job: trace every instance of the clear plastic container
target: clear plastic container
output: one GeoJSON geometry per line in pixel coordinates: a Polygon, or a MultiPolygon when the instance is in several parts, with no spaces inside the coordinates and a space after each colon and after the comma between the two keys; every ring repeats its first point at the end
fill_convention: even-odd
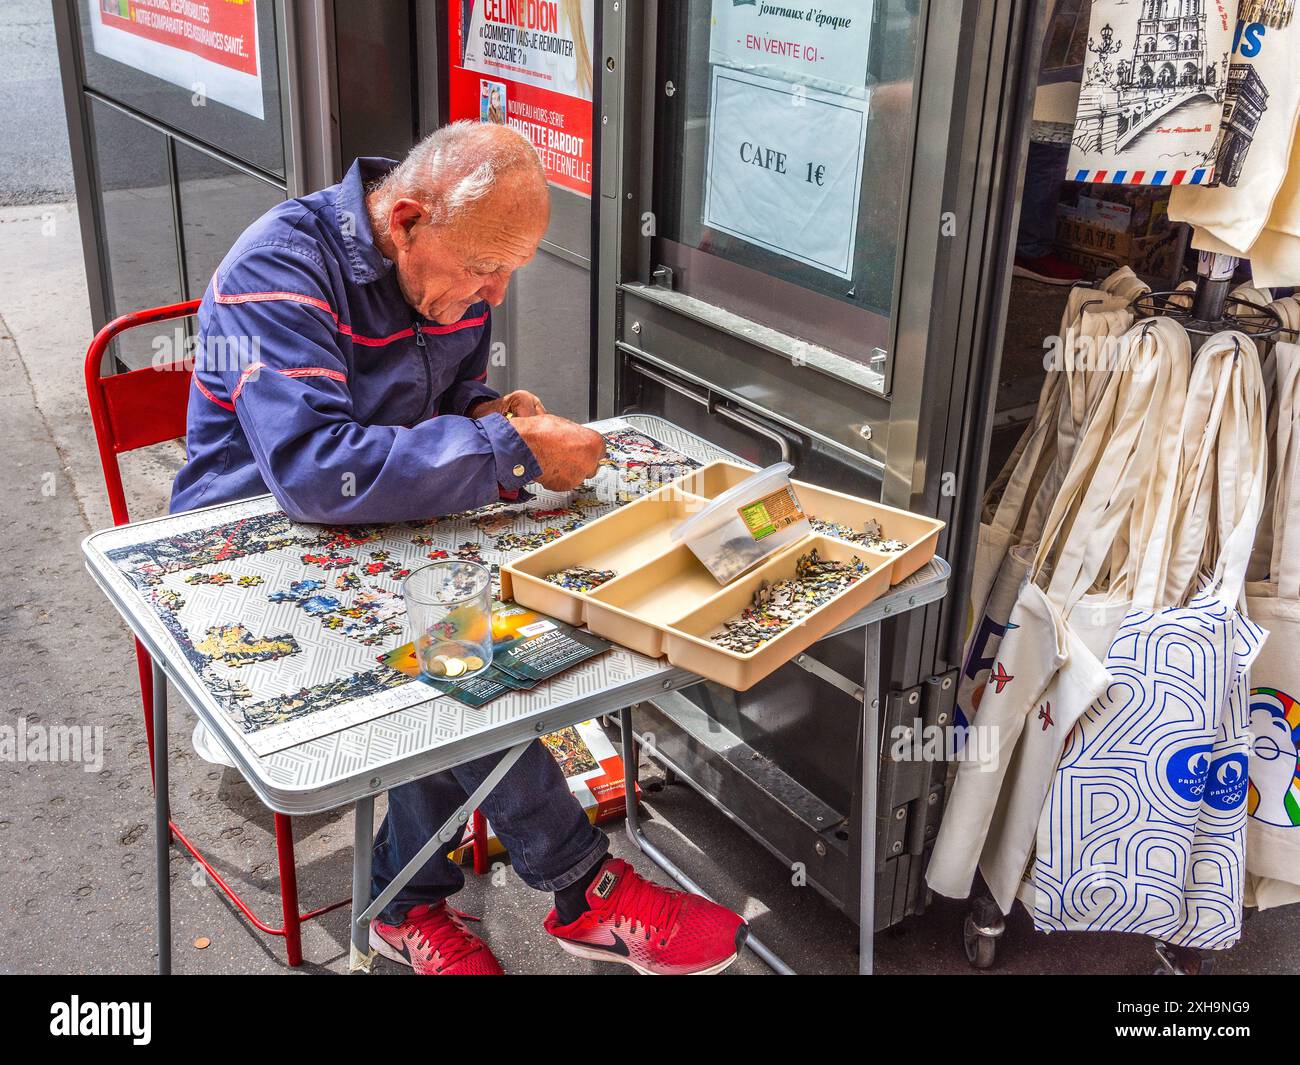
{"type": "Polygon", "coordinates": [[[493,651],[491,627],[492,591],[490,570],[485,566],[471,561],[443,560],[415,569],[403,582],[403,593],[409,626],[422,672],[429,676],[451,681],[468,679],[485,671],[491,663],[493,651]]]}
{"type": "Polygon", "coordinates": [[[720,584],[727,584],[780,549],[809,533],[811,526],[788,479],[793,465],[783,462],[764,469],[719,495],[697,513],[679,524],[670,534],[672,539],[687,546],[720,584]]]}

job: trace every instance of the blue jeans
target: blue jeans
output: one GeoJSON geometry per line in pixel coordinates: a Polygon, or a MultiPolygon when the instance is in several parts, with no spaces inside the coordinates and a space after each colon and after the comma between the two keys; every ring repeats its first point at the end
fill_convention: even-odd
{"type": "Polygon", "coordinates": [[[1069,143],[1043,143],[1031,140],[1029,144],[1016,248],[1016,256],[1028,259],[1038,259],[1051,253],[1055,246],[1057,210],[1069,156],[1069,143]]]}
{"type": "MultiPolygon", "coordinates": [[[[524,882],[535,889],[552,892],[566,888],[593,874],[608,853],[608,839],[590,823],[580,803],[570,792],[559,766],[540,741],[534,740],[480,806],[494,832],[508,850],[513,868],[524,882]]],[[[388,791],[388,811],[378,833],[373,854],[371,895],[374,899],[487,776],[504,754],[499,752],[388,791]]],[[[410,907],[440,902],[464,886],[464,874],[444,853],[431,857],[379,916],[385,924],[400,924],[410,907]]]]}

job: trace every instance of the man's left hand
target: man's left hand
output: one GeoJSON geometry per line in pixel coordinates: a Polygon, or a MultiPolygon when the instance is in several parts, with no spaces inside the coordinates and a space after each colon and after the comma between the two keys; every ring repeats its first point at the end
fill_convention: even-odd
{"type": "Polygon", "coordinates": [[[534,394],[525,390],[517,390],[497,399],[483,401],[473,407],[467,414],[472,418],[481,418],[493,413],[499,413],[511,417],[529,417],[542,415],[547,413],[541,400],[534,394]]]}

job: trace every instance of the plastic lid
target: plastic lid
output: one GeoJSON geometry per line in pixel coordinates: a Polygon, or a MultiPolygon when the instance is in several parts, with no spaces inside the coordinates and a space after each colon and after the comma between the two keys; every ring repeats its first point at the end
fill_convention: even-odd
{"type": "MultiPolygon", "coordinates": [[[[779,462],[756,473],[719,495],[697,513],[685,519],[670,532],[670,539],[678,541],[705,534],[728,520],[740,520],[737,511],[740,505],[755,498],[755,490],[766,481],[778,478],[788,479],[794,468],[789,462],[779,462]]],[[[759,496],[768,494],[760,491],[759,496]]]]}

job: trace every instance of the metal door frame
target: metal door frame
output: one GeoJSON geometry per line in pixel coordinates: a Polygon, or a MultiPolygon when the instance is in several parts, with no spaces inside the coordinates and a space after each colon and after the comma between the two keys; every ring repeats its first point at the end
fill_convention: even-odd
{"type": "MultiPolygon", "coordinates": [[[[882,634],[878,728],[951,723],[986,466],[1022,183],[1046,11],[1038,0],[917,0],[917,52],[913,84],[912,134],[900,220],[890,332],[893,361],[886,395],[863,390],[850,404],[865,415],[865,446],[852,449],[880,476],[882,502],[941,517],[948,523],[938,549],[954,569],[947,599],[895,620],[882,634]]],[[[618,413],[622,352],[665,340],[660,368],[686,350],[712,349],[741,366],[735,352],[749,344],[764,374],[794,338],[755,340],[754,322],[739,330],[723,309],[692,307],[689,322],[668,297],[651,292],[651,233],[641,217],[651,206],[657,80],[658,0],[602,0],[597,158],[597,235],[593,276],[597,417],[618,413]]],[[[876,832],[877,928],[926,908],[923,868],[942,812],[945,764],[882,762],[876,832]]],[[[862,791],[866,771],[852,780],[850,839],[874,805],[862,791]]],[[[852,861],[837,903],[855,920],[860,861],[852,861]]],[[[807,389],[823,404],[829,390],[814,379],[780,375],[782,388],[807,389]]],[[[792,827],[774,815],[769,824],[746,829],[763,843],[792,827]]],[[[779,420],[779,408],[763,409],[734,394],[722,398],[737,409],[779,420]]],[[[865,752],[888,749],[859,730],[856,742],[859,767],[865,752]]],[[[847,386],[830,395],[838,421],[847,386]]]]}

